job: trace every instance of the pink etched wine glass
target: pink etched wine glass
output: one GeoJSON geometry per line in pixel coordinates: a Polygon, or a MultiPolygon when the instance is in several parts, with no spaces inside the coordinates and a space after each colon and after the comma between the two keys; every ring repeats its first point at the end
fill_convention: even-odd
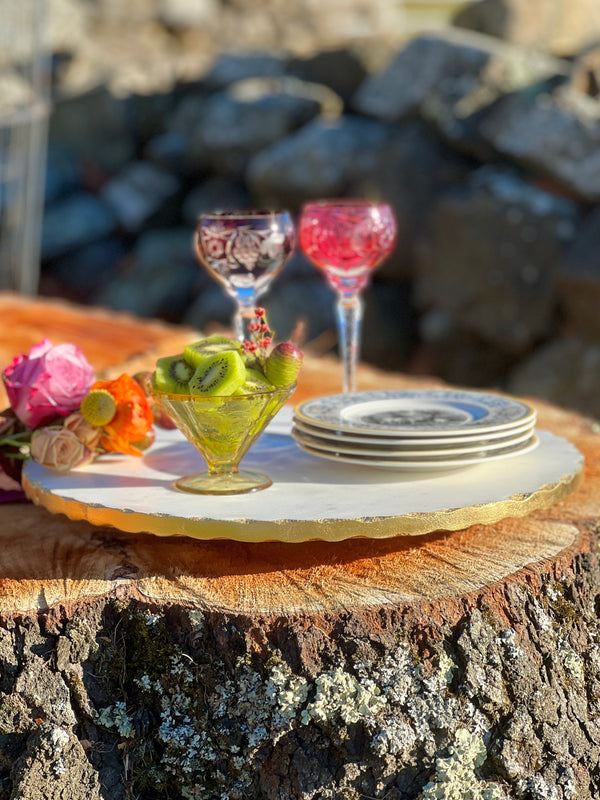
{"type": "Polygon", "coordinates": [[[253,320],[256,301],[268,288],[272,280],[282,269],[294,246],[295,236],[293,222],[288,211],[244,210],[207,213],[200,216],[197,225],[195,241],[196,254],[200,262],[236,302],[237,307],[234,319],[236,337],[241,341],[249,338],[247,327],[253,320]]]}
{"type": "Polygon", "coordinates": [[[301,212],[299,236],[301,245],[305,253],[324,274],[337,295],[336,310],[337,314],[339,345],[344,367],[343,392],[356,391],[356,369],[359,356],[360,336],[363,307],[361,293],[368,284],[371,274],[392,251],[396,238],[396,221],[389,204],[357,199],[314,200],[305,204],[301,212]]]}

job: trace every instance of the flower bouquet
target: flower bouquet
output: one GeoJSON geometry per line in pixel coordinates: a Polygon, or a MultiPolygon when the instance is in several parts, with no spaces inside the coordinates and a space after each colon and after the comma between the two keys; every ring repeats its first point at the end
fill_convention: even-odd
{"type": "Polygon", "coordinates": [[[26,354],[17,356],[1,374],[10,405],[8,409],[0,413],[0,500],[8,501],[23,498],[20,482],[23,461],[30,458],[47,467],[64,472],[83,466],[103,453],[112,452],[140,456],[154,440],[152,407],[140,382],[125,374],[114,380],[96,380],[93,369],[79,348],[71,344],[54,345],[46,338],[26,354]]]}

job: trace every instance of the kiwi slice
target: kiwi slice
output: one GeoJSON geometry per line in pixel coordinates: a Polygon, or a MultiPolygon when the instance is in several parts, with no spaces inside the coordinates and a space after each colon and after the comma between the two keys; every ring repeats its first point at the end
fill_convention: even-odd
{"type": "Polygon", "coordinates": [[[189,388],[188,383],[194,372],[194,368],[186,360],[182,353],[174,356],[159,358],[157,361],[154,376],[154,384],[158,390],[166,392],[182,394],[189,394],[189,388]]]}
{"type": "Polygon", "coordinates": [[[214,354],[233,350],[241,354],[242,346],[238,341],[221,335],[215,334],[185,346],[183,355],[190,365],[196,368],[209,356],[214,354]]]}
{"type": "Polygon", "coordinates": [[[190,394],[215,395],[227,396],[232,394],[244,383],[246,371],[240,353],[234,350],[228,350],[223,352],[207,356],[201,362],[190,379],[188,385],[190,394]]]}
{"type": "Polygon", "coordinates": [[[275,388],[266,378],[260,370],[246,367],[244,383],[236,390],[235,394],[251,394],[271,391],[275,388]]]}

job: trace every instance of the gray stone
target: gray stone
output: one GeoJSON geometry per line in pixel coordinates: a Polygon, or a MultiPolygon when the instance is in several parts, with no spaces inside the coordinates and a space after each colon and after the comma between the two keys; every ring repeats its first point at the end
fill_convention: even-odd
{"type": "Polygon", "coordinates": [[[411,301],[410,284],[401,282],[385,283],[374,281],[364,292],[364,312],[360,347],[361,359],[376,366],[390,370],[399,370],[404,369],[416,343],[417,333],[415,311],[411,301]]]}
{"type": "Polygon", "coordinates": [[[238,83],[199,102],[196,106],[198,112],[190,120],[192,105],[187,103],[187,113],[182,114],[187,118],[185,130],[189,162],[192,169],[206,170],[233,175],[242,175],[251,156],[282,138],[315,117],[322,109],[321,98],[316,97],[312,87],[306,88],[302,81],[291,78],[281,79],[258,79],[238,83]]]}
{"type": "Polygon", "coordinates": [[[261,300],[261,304],[267,309],[269,322],[276,334],[278,340],[288,339],[294,331],[300,332],[301,338],[309,342],[317,340],[321,337],[325,340],[325,350],[335,343],[335,295],[321,276],[315,272],[312,276],[299,279],[274,281],[269,290],[261,300]]]}
{"type": "Polygon", "coordinates": [[[42,258],[46,259],[64,255],[78,248],[110,235],[116,229],[116,218],[110,207],[100,198],[90,193],[81,191],[70,195],[65,199],[50,206],[46,209],[43,220],[41,248],[42,258]]]}
{"type": "Polygon", "coordinates": [[[600,305],[600,208],[595,208],[578,228],[577,235],[569,249],[559,271],[560,302],[567,325],[570,330],[595,343],[600,343],[600,316],[598,312],[600,305]]]}
{"type": "Polygon", "coordinates": [[[148,231],[139,238],[129,267],[103,287],[95,299],[95,303],[117,310],[129,311],[143,317],[159,317],[172,321],[179,321],[185,313],[195,295],[208,278],[198,265],[193,254],[191,232],[186,228],[168,228],[170,229],[148,231]]]}
{"type": "Polygon", "coordinates": [[[347,193],[359,197],[374,197],[390,203],[396,216],[398,230],[397,241],[394,251],[377,270],[377,278],[388,281],[403,280],[412,277],[415,241],[426,225],[429,213],[437,196],[451,186],[462,181],[472,168],[470,161],[458,155],[442,142],[430,126],[417,119],[410,119],[396,124],[388,140],[378,149],[377,156],[371,168],[363,172],[348,186],[347,193]]]}
{"type": "Polygon", "coordinates": [[[539,397],[566,408],[570,408],[600,420],[600,346],[575,336],[554,338],[542,346],[521,362],[510,374],[507,385],[508,390],[517,395],[539,397]]]}
{"type": "Polygon", "coordinates": [[[563,84],[545,91],[525,90],[504,97],[481,125],[480,133],[497,151],[534,172],[550,177],[579,197],[590,202],[600,201],[600,101],[580,92],[572,86],[563,84]]]}
{"type": "Polygon", "coordinates": [[[205,333],[209,333],[216,328],[226,328],[233,332],[232,318],[236,308],[234,300],[226,294],[223,288],[212,282],[202,288],[195,299],[182,318],[183,323],[201,330],[205,333]]]}
{"type": "Polygon", "coordinates": [[[541,338],[548,336],[554,325],[557,306],[556,278],[566,245],[573,236],[577,219],[577,208],[571,201],[553,195],[533,186],[519,176],[500,168],[483,167],[473,173],[465,184],[441,196],[431,212],[429,229],[420,242],[415,279],[415,301],[420,309],[440,309],[450,315],[462,329],[512,355],[522,355],[541,338]]]}
{"type": "Polygon", "coordinates": [[[292,58],[287,66],[286,72],[299,78],[304,81],[326,85],[339,95],[344,102],[348,103],[360,85],[368,74],[362,59],[348,48],[342,48],[334,50],[323,51],[304,58],[292,58]]]}
{"type": "Polygon", "coordinates": [[[460,327],[460,321],[443,309],[435,308],[421,315],[418,324],[418,330],[421,347],[420,357],[428,374],[433,374],[454,385],[463,386],[485,387],[502,385],[508,370],[513,367],[517,359],[495,346],[483,340],[478,336],[460,327]]]}
{"type": "Polygon", "coordinates": [[[392,121],[420,112],[424,101],[433,94],[448,104],[460,102],[460,110],[463,115],[491,102],[503,93],[511,91],[557,74],[568,75],[568,63],[560,59],[512,45],[484,35],[450,28],[418,36],[401,49],[385,69],[367,78],[356,93],[353,103],[358,111],[392,121]]]}
{"type": "Polygon", "coordinates": [[[160,0],[159,5],[159,12],[160,16],[169,27],[178,28],[182,28],[200,26],[212,21],[218,14],[219,8],[219,4],[218,0],[196,0],[196,2],[189,2],[189,0],[160,0]]]}
{"type": "Polygon", "coordinates": [[[54,101],[50,118],[49,135],[51,141],[59,141],[73,150],[79,158],[84,158],[107,172],[113,172],[120,169],[134,157],[135,143],[125,101],[116,97],[103,85],[84,92],[65,97],[57,96],[54,101]]]}
{"type": "Polygon", "coordinates": [[[179,182],[172,174],[148,162],[136,161],[131,163],[117,175],[106,183],[102,189],[102,197],[112,209],[120,225],[128,232],[139,231],[144,225],[179,188],[179,182]]]}
{"type": "Polygon", "coordinates": [[[182,218],[189,225],[191,230],[195,229],[199,214],[215,211],[230,211],[239,210],[252,207],[251,200],[244,186],[227,178],[215,176],[208,178],[190,191],[184,199],[182,207],[182,218]]]}
{"type": "Polygon", "coordinates": [[[464,31],[450,29],[443,32],[420,35],[404,47],[386,69],[367,78],[358,90],[352,102],[357,111],[388,121],[395,121],[414,115],[420,115],[436,126],[447,139],[481,155],[490,156],[489,147],[485,149],[478,135],[478,127],[482,118],[495,101],[505,93],[558,74],[566,75],[569,69],[565,63],[551,57],[503,43],[488,37],[464,31]]]}
{"type": "Polygon", "coordinates": [[[48,205],[63,198],[80,187],[82,179],[82,172],[80,163],[72,149],[59,142],[52,142],[48,148],[46,163],[45,182],[45,190],[44,203],[48,205]]]}
{"type": "Polygon", "coordinates": [[[295,133],[282,139],[259,153],[250,161],[246,175],[249,188],[264,204],[297,207],[304,201],[312,198],[343,195],[347,187],[361,177],[369,174],[377,164],[380,150],[389,141],[390,133],[389,127],[377,121],[346,115],[336,119],[317,118],[295,133]]]}
{"type": "Polygon", "coordinates": [[[52,275],[63,287],[60,294],[82,302],[88,302],[108,282],[117,276],[120,266],[129,253],[129,248],[124,242],[114,237],[94,242],[66,255],[54,262],[45,269],[45,275],[52,275]]]}
{"type": "Polygon", "coordinates": [[[278,56],[264,53],[231,53],[221,54],[214,63],[203,79],[203,85],[212,90],[223,89],[236,82],[250,78],[275,77],[281,77],[285,70],[287,60],[278,56]]]}
{"type": "Polygon", "coordinates": [[[465,4],[455,15],[453,21],[454,25],[478,31],[531,48],[563,54],[572,54],[588,43],[600,38],[600,8],[596,0],[481,0],[465,4]]]}

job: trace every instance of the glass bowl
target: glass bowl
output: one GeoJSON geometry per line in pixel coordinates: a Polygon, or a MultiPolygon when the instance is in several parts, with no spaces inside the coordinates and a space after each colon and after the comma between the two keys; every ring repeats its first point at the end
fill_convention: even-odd
{"type": "Polygon", "coordinates": [[[269,422],[294,392],[296,384],[266,392],[225,396],[189,395],[169,393],[157,390],[150,379],[148,383],[148,391],[154,400],[205,459],[208,469],[204,471],[182,477],[174,482],[174,487],[182,491],[201,494],[234,494],[250,492],[266,488],[272,484],[272,480],[265,474],[239,470],[239,463],[269,422]]]}

